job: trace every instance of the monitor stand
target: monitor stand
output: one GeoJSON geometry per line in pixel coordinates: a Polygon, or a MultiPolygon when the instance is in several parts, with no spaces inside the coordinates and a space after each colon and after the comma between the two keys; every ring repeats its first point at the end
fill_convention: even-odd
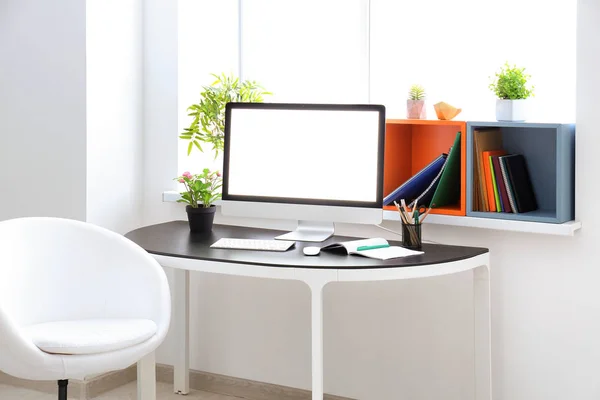
{"type": "Polygon", "coordinates": [[[324,241],[334,235],[334,224],[330,222],[305,221],[301,220],[298,223],[298,227],[293,231],[276,237],[274,239],[295,241],[318,242],[324,241]]]}

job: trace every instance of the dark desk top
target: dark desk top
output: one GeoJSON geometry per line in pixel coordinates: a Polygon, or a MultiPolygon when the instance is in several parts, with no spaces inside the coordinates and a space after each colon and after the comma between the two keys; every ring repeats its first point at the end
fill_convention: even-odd
{"type": "MultiPolygon", "coordinates": [[[[321,252],[319,256],[306,256],[301,252],[304,246],[323,246],[333,242],[355,240],[351,237],[335,236],[324,242],[298,242],[286,252],[220,249],[209,247],[221,237],[234,238],[271,239],[285,232],[276,230],[214,224],[211,236],[204,236],[190,233],[187,221],[173,221],[140,228],[130,232],[125,236],[152,254],[203,260],[277,267],[365,269],[418,266],[456,261],[487,253],[488,249],[482,248],[429,244],[423,244],[424,254],[382,261],[355,255],[349,255],[327,252],[321,252]]],[[[400,245],[400,242],[389,241],[391,245],[400,245]]]]}

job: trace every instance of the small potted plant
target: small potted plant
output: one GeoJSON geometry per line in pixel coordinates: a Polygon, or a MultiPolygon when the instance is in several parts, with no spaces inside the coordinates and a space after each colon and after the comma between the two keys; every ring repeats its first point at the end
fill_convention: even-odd
{"type": "Polygon", "coordinates": [[[534,95],[533,90],[533,86],[528,87],[528,80],[532,77],[525,73],[525,68],[519,68],[514,65],[512,67],[506,62],[499,72],[496,72],[495,77],[488,87],[495,93],[497,98],[496,103],[496,119],[499,121],[525,121],[527,116],[527,111],[528,99],[534,95]]]}
{"type": "Polygon", "coordinates": [[[408,96],[407,105],[407,119],[426,119],[426,115],[425,98],[426,96],[424,88],[420,85],[416,84],[410,87],[408,96]]]}
{"type": "Polygon", "coordinates": [[[187,203],[186,210],[188,217],[189,226],[191,232],[200,233],[208,233],[212,231],[213,222],[216,209],[214,202],[221,198],[221,194],[220,189],[222,185],[221,173],[217,171],[211,171],[206,167],[201,174],[192,174],[186,171],[180,176],[175,179],[179,182],[184,184],[185,191],[180,193],[181,197],[177,202],[187,203]]]}
{"type": "Polygon", "coordinates": [[[201,142],[212,144],[216,159],[224,144],[225,114],[225,107],[228,102],[263,102],[263,95],[270,95],[271,93],[263,89],[257,82],[248,80],[242,81],[236,76],[210,74],[217,79],[209,86],[204,86],[200,96],[200,102],[187,107],[188,115],[193,118],[188,128],[184,128],[184,132],[179,135],[180,139],[189,141],[187,152],[189,156],[194,147],[203,152],[201,142]]]}

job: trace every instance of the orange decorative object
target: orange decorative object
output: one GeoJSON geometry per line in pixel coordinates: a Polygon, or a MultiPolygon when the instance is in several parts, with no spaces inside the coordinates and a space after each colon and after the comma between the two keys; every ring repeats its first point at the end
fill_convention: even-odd
{"type": "Polygon", "coordinates": [[[436,112],[437,118],[441,120],[450,120],[457,116],[462,110],[461,108],[456,108],[447,103],[443,102],[439,102],[433,105],[436,112]]]}

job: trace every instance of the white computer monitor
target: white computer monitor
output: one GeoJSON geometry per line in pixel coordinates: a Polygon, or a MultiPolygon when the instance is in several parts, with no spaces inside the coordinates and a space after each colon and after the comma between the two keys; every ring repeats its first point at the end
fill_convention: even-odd
{"type": "Polygon", "coordinates": [[[334,234],[334,222],[378,224],[382,219],[385,124],[385,107],[380,105],[319,104],[262,103],[228,103],[226,107],[223,175],[222,215],[262,218],[293,219],[299,222],[296,230],[277,237],[277,239],[321,242],[334,234]]]}

